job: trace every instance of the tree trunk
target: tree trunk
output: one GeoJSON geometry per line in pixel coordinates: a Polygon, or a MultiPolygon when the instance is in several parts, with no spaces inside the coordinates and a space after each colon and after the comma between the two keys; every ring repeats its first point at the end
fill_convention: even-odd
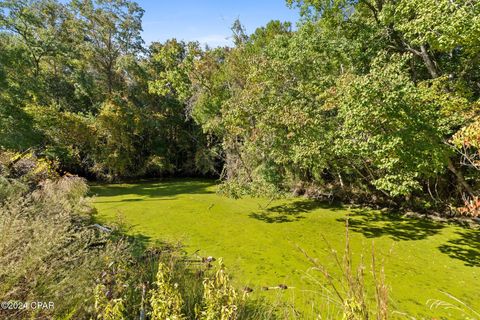
{"type": "Polygon", "coordinates": [[[453,173],[454,173],[459,183],[465,190],[469,195],[469,196],[473,197],[475,194],[472,188],[465,179],[461,171],[457,169],[449,157],[448,162],[448,169],[453,173]]]}
{"type": "MultiPolygon", "coordinates": [[[[458,182],[472,198],[475,194],[472,188],[465,179],[462,172],[456,168],[454,164],[450,158],[448,160],[448,168],[456,177],[458,182]]],[[[429,54],[425,46],[426,45],[420,45],[420,54],[428,70],[431,75],[432,79],[434,79],[440,76],[436,66],[429,54]]]]}
{"type": "Polygon", "coordinates": [[[420,54],[428,70],[432,77],[432,78],[436,78],[440,75],[439,74],[436,67],[434,63],[430,57],[425,46],[426,45],[421,45],[420,47],[421,51],[420,54]]]}

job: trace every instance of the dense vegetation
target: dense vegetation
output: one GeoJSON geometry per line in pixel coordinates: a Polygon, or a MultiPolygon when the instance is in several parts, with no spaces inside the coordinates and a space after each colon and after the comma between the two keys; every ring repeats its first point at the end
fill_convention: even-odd
{"type": "Polygon", "coordinates": [[[32,148],[38,153],[58,162],[61,170],[102,179],[115,179],[148,174],[189,173],[194,171],[195,152],[204,142],[204,138],[192,120],[186,117],[183,105],[173,98],[162,98],[148,93],[148,82],[164,69],[163,63],[154,57],[163,50],[161,44],[152,44],[148,50],[140,37],[142,10],[134,3],[126,1],[73,1],[66,5],[58,2],[48,1],[2,1],[1,31],[1,123],[2,131],[0,144],[5,148],[20,150],[32,148]]]}
{"type": "Polygon", "coordinates": [[[22,1],[2,1],[0,20],[1,147],[15,150],[33,149],[36,153],[57,161],[63,170],[89,177],[111,180],[142,176],[209,174],[219,175],[227,182],[223,191],[236,195],[293,190],[297,193],[432,209],[446,208],[468,202],[472,205],[470,214],[478,214],[477,199],[479,168],[479,120],[480,74],[477,66],[480,53],[480,5],[475,1],[387,1],[288,1],[288,5],[301,7],[302,18],[297,30],[293,32],[290,23],[273,21],[248,36],[238,20],[232,27],[235,44],[233,48],[202,49],[198,44],[173,40],[146,46],[140,36],[143,10],[135,3],[126,0],[72,1],[66,4],[52,0],[22,1]]]}
{"type": "MultiPolygon", "coordinates": [[[[288,22],[272,21],[249,35],[238,20],[232,26],[234,47],[202,48],[198,43],[173,40],[146,45],[141,37],[143,8],[131,0],[1,0],[0,11],[0,298],[19,300],[35,297],[71,296],[56,308],[57,315],[68,318],[96,317],[106,319],[145,312],[166,318],[157,301],[168,297],[173,319],[197,316],[217,320],[217,312],[241,314],[250,310],[237,296],[220,271],[199,284],[193,273],[174,257],[176,251],[147,258],[121,231],[109,232],[92,226],[91,208],[86,199],[87,186],[83,178],[114,182],[131,178],[175,176],[215,176],[223,182],[219,192],[232,197],[268,195],[271,199],[290,193],[324,199],[427,211],[451,215],[480,216],[480,2],[471,0],[287,0],[286,5],[300,8],[300,21],[294,29],[288,22]],[[173,282],[187,281],[194,289],[179,293],[173,282]],[[152,283],[150,288],[138,289],[141,283],[152,283]],[[177,271],[184,278],[172,280],[177,271]],[[154,286],[157,267],[161,270],[154,286]]],[[[23,317],[51,317],[47,314],[27,314],[23,317]]]]}

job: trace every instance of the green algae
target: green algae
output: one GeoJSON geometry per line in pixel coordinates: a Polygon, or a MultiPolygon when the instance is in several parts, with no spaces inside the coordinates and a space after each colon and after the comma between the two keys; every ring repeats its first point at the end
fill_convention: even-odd
{"type": "Polygon", "coordinates": [[[480,284],[480,231],[428,220],[410,219],[366,209],[353,209],[321,203],[301,198],[296,198],[272,201],[260,198],[231,199],[217,195],[214,180],[176,179],[172,180],[92,186],[99,220],[107,222],[119,219],[132,226],[132,232],[152,241],[182,242],[189,253],[223,258],[236,284],[253,288],[255,294],[277,302],[292,304],[301,311],[306,319],[311,319],[316,312],[327,310],[322,277],[310,269],[311,265],[302,250],[314,257],[337,277],[342,277],[326,242],[341,255],[345,244],[345,219],[348,214],[350,229],[350,243],[354,259],[357,264],[363,254],[364,264],[369,267],[373,242],[377,261],[381,261],[385,268],[386,280],[390,290],[391,309],[398,311],[393,317],[404,318],[403,314],[419,319],[462,319],[462,314],[450,309],[431,309],[428,304],[429,300],[436,299],[451,301],[444,292],[454,296],[476,310],[480,310],[478,291],[480,284]],[[260,291],[262,286],[274,286],[285,283],[290,288],[283,291],[260,291]]]}

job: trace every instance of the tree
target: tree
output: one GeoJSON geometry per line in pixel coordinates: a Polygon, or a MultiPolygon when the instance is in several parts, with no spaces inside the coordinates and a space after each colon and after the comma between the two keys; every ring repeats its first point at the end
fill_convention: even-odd
{"type": "Polygon", "coordinates": [[[122,73],[127,70],[119,70],[120,60],[130,57],[134,57],[143,50],[143,41],[141,37],[141,21],[144,11],[139,7],[137,3],[126,0],[73,0],[72,6],[78,19],[81,22],[80,29],[85,41],[83,45],[83,50],[85,50],[85,58],[89,63],[90,67],[102,84],[108,98],[112,96],[115,91],[121,90],[128,78],[128,74],[122,73]]]}

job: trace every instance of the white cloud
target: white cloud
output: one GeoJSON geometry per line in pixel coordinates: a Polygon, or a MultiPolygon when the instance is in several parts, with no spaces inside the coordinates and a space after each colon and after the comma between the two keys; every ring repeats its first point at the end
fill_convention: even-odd
{"type": "Polygon", "coordinates": [[[213,35],[209,35],[196,38],[195,40],[199,42],[203,45],[207,45],[211,47],[227,46],[231,46],[233,44],[231,38],[231,37],[225,35],[217,34],[211,34],[213,35]]]}

